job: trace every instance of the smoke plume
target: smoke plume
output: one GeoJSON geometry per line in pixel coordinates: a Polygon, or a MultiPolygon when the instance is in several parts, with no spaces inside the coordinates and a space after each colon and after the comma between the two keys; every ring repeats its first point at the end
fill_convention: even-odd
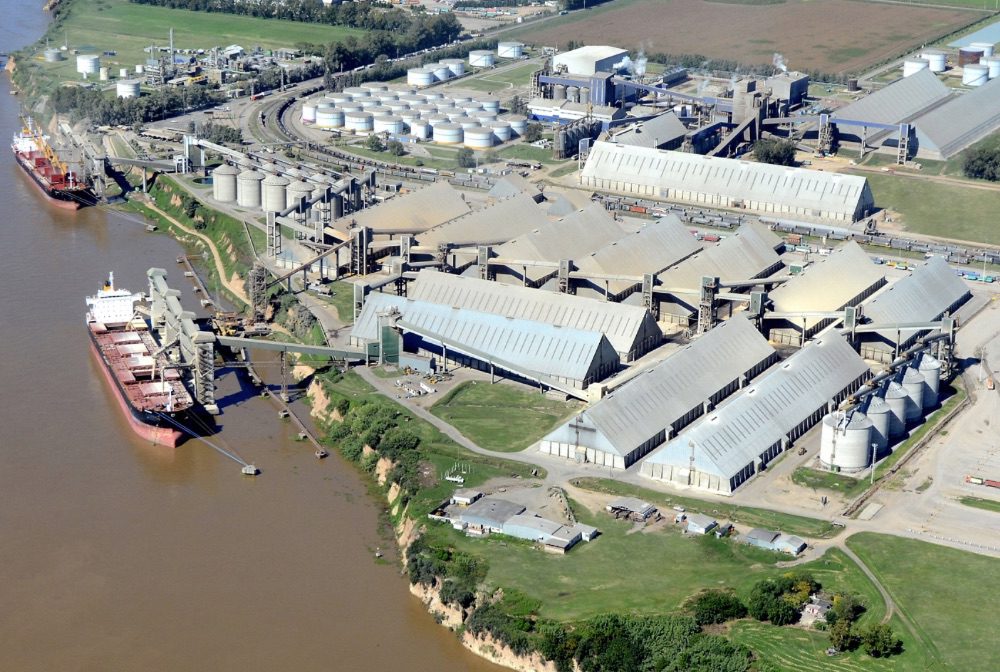
{"type": "Polygon", "coordinates": [[[782,54],[776,52],[773,56],[772,63],[774,67],[784,72],[789,72],[784,58],[782,54]]]}

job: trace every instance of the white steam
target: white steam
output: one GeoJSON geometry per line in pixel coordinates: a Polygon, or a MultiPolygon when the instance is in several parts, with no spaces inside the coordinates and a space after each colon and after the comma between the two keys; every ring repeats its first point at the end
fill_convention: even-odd
{"type": "Polygon", "coordinates": [[[772,63],[774,67],[784,72],[788,72],[788,68],[786,64],[784,56],[781,54],[776,52],[773,56],[772,63]]]}

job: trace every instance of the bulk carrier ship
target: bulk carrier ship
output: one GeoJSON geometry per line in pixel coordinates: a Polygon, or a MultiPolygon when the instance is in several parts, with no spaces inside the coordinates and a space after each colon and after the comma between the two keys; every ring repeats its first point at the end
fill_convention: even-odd
{"type": "Polygon", "coordinates": [[[12,150],[19,164],[54,205],[61,208],[75,210],[85,205],[95,204],[95,198],[87,185],[79,180],[76,174],[58,156],[54,149],[49,145],[48,138],[37,129],[30,117],[23,117],[24,125],[21,131],[13,137],[12,150]]]}
{"type": "Polygon", "coordinates": [[[140,436],[155,444],[175,448],[185,436],[180,427],[189,427],[197,421],[195,403],[178,369],[173,367],[146,323],[135,311],[135,304],[143,300],[143,295],[115,288],[113,272],[95,296],[87,297],[86,302],[90,308],[86,317],[88,331],[96,357],[131,427],[140,436]]]}

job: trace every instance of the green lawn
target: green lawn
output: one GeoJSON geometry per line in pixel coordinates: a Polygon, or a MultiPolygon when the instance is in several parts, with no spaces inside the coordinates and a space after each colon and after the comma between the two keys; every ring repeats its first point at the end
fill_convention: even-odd
{"type": "Polygon", "coordinates": [[[651,503],[662,509],[677,505],[683,506],[688,510],[712,515],[720,520],[728,520],[742,528],[762,527],[814,539],[835,537],[843,528],[834,525],[828,521],[732,504],[727,502],[715,502],[669,493],[669,494],[611,479],[595,478],[583,478],[572,481],[573,485],[589,490],[611,494],[635,496],[651,503]]]}
{"type": "Polygon", "coordinates": [[[431,408],[431,412],[455,427],[471,440],[486,449],[510,452],[523,450],[557,426],[560,421],[582,408],[581,404],[574,402],[563,402],[550,399],[536,391],[529,391],[507,384],[489,384],[484,382],[470,381],[457,386],[431,408]]]}
{"type": "Polygon", "coordinates": [[[964,505],[1000,513],[1000,501],[992,500],[968,496],[963,496],[959,501],[964,505]]]}
{"type": "Polygon", "coordinates": [[[549,176],[553,178],[563,177],[577,171],[577,165],[575,161],[570,163],[551,172],[549,176]]]}
{"type": "Polygon", "coordinates": [[[335,308],[339,320],[346,325],[354,324],[354,302],[353,295],[354,287],[353,283],[344,281],[337,281],[327,285],[333,293],[331,296],[317,295],[315,297],[329,304],[335,308]]]}
{"type": "Polygon", "coordinates": [[[847,540],[848,545],[868,566],[892,596],[899,609],[914,622],[917,636],[926,649],[927,669],[945,669],[966,672],[994,672],[1000,668],[1000,655],[995,648],[1000,629],[994,597],[1000,592],[1000,560],[919,541],[866,532],[854,535],[847,540]]]}
{"type": "Polygon", "coordinates": [[[553,158],[553,154],[551,149],[544,149],[524,144],[512,144],[501,149],[496,153],[501,157],[507,159],[516,159],[534,161],[545,164],[552,164],[561,162],[553,158]]]}
{"type": "Polygon", "coordinates": [[[472,89],[480,91],[488,91],[502,96],[507,89],[526,86],[530,83],[532,73],[541,67],[537,64],[525,64],[502,72],[488,71],[456,82],[456,88],[472,89]]]}
{"type": "Polygon", "coordinates": [[[862,493],[869,485],[867,478],[854,478],[841,474],[804,467],[800,467],[793,472],[792,481],[798,485],[813,489],[825,489],[841,493],[848,497],[853,497],[862,493]]]}
{"type": "Polygon", "coordinates": [[[413,166],[425,166],[429,168],[448,170],[455,170],[457,166],[456,159],[419,157],[409,155],[395,156],[387,152],[378,152],[370,150],[362,144],[339,144],[339,149],[349,153],[381,161],[413,166]]]}

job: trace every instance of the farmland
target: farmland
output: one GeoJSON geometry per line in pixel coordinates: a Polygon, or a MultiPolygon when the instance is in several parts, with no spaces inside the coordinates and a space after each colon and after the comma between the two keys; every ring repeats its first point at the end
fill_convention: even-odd
{"type": "Polygon", "coordinates": [[[822,3],[791,0],[777,4],[725,3],[702,0],[617,0],[596,8],[511,33],[516,37],[535,44],[564,47],[572,40],[586,44],[611,44],[636,49],[641,45],[647,53],[688,54],[761,66],[771,63],[775,52],[783,53],[790,68],[835,73],[857,72],[986,17],[985,12],[921,6],[855,2],[851,0],[826,0],[822,3]],[[838,30],[846,16],[850,18],[850,30],[838,30]]]}

